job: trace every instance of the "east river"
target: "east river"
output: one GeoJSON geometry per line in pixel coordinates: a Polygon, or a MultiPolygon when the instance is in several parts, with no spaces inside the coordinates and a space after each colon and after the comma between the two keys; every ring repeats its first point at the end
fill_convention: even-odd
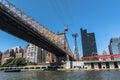
{"type": "Polygon", "coordinates": [[[87,71],[81,70],[77,70],[75,71],[31,71],[17,72],[13,73],[15,72],[10,73],[12,72],[7,73],[7,72],[0,71],[0,80],[120,80],[120,71],[87,71]]]}

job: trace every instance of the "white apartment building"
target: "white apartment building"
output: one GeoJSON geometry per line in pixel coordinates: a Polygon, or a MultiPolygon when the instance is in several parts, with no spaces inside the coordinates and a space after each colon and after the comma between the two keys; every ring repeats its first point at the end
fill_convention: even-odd
{"type": "Polygon", "coordinates": [[[29,44],[27,50],[27,57],[26,58],[27,62],[38,63],[39,64],[40,63],[44,63],[46,60],[46,54],[45,50],[42,49],[38,47],[33,44],[29,44]]]}
{"type": "Polygon", "coordinates": [[[27,54],[27,62],[37,63],[37,59],[38,47],[32,44],[30,44],[28,45],[27,54]]]}

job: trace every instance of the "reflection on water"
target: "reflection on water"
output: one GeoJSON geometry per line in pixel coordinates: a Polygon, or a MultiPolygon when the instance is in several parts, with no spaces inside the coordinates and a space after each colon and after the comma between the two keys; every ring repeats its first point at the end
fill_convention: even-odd
{"type": "Polygon", "coordinates": [[[82,71],[84,70],[80,71],[79,70],[77,71],[30,71],[20,72],[12,73],[2,72],[1,70],[0,75],[0,80],[120,80],[120,71],[82,71]]]}

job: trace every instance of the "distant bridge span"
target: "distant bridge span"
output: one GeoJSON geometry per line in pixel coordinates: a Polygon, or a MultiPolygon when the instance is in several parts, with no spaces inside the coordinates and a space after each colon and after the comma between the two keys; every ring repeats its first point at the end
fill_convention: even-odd
{"type": "Polygon", "coordinates": [[[60,57],[67,56],[67,55],[69,56],[69,60],[74,60],[72,52],[69,47],[68,45],[68,49],[65,50],[63,46],[64,45],[62,41],[61,37],[58,37],[60,36],[56,34],[49,30],[45,28],[41,25],[26,14],[24,13],[18,8],[12,4],[7,0],[0,0],[0,29],[11,34],[20,38],[24,40],[34,44],[44,49],[53,53],[57,56],[60,57]]]}

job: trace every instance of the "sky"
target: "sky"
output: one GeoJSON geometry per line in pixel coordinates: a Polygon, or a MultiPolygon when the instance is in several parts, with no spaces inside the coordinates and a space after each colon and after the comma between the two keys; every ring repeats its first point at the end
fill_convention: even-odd
{"type": "MultiPolygon", "coordinates": [[[[18,7],[23,11],[26,13],[41,24],[43,25],[50,30],[57,33],[58,32],[63,32],[66,25],[68,25],[68,32],[66,33],[68,41],[72,51],[74,50],[74,40],[72,36],[73,33],[78,33],[79,36],[77,38],[79,54],[82,56],[82,48],[81,39],[80,28],[87,29],[89,33],[90,32],[94,32],[95,33],[97,48],[98,54],[102,54],[103,50],[105,50],[109,53],[108,46],[111,38],[118,37],[120,37],[120,0],[10,0],[10,2],[11,2],[18,7]]],[[[0,51],[4,51],[8,49],[10,49],[15,46],[22,46],[23,49],[28,43],[22,40],[11,35],[6,33],[7,32],[0,31],[0,51]]]]}

